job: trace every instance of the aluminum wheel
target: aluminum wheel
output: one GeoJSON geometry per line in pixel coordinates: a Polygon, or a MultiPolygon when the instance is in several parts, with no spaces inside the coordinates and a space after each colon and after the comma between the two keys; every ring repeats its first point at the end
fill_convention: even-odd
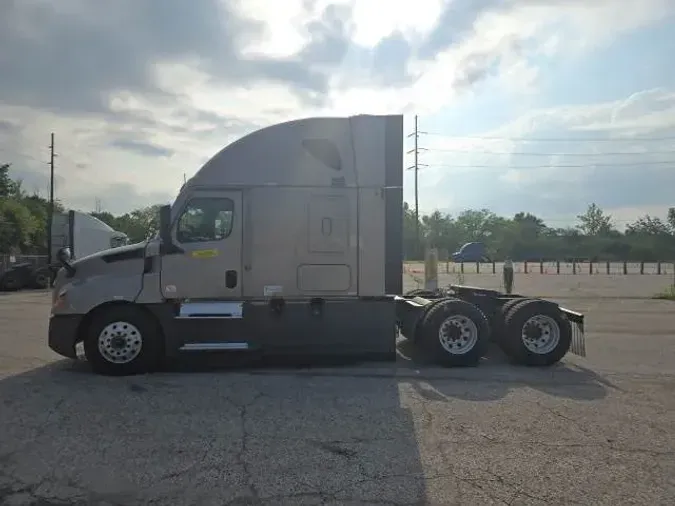
{"type": "Polygon", "coordinates": [[[556,348],[560,342],[561,331],[558,323],[552,317],[545,315],[535,315],[528,319],[523,326],[521,336],[522,341],[525,347],[534,354],[545,355],[552,352],[556,348]]]}
{"type": "Polygon", "coordinates": [[[102,357],[109,362],[116,364],[125,364],[130,362],[136,358],[140,354],[142,347],[142,336],[139,330],[133,325],[127,322],[121,321],[108,324],[101,332],[98,337],[98,349],[102,357]]]}
{"type": "Polygon", "coordinates": [[[472,350],[476,345],[478,341],[479,333],[477,326],[470,318],[462,315],[453,315],[444,320],[440,327],[438,336],[440,343],[444,350],[453,355],[462,355],[472,350]]]}

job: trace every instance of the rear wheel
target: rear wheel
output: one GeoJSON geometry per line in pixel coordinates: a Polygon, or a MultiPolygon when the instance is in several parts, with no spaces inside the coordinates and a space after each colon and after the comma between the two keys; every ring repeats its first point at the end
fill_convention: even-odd
{"type": "Polygon", "coordinates": [[[162,349],[161,334],[157,325],[152,318],[133,306],[121,305],[104,309],[94,315],[86,333],[84,341],[84,349],[87,360],[91,364],[93,371],[99,374],[119,376],[150,372],[158,366],[162,356],[162,349]]]}
{"type": "Polygon", "coordinates": [[[505,338],[506,331],[505,324],[506,318],[513,307],[522,302],[529,299],[519,297],[511,299],[504,303],[499,310],[495,312],[494,316],[493,325],[492,340],[498,344],[506,353],[507,351],[505,348],[508,344],[505,338]]]}
{"type": "Polygon", "coordinates": [[[32,283],[35,288],[42,289],[48,288],[50,284],[51,280],[51,272],[49,268],[41,268],[36,270],[32,277],[32,283]]]}
{"type": "Polygon", "coordinates": [[[457,299],[448,299],[437,303],[427,314],[422,324],[421,333],[421,344],[425,351],[431,355],[436,362],[446,366],[471,366],[476,365],[487,350],[490,334],[490,329],[487,318],[479,308],[468,302],[457,299]]]}
{"type": "Polygon", "coordinates": [[[517,363],[534,366],[547,366],[559,362],[569,350],[572,337],[572,328],[569,321],[556,305],[545,301],[537,300],[525,300],[512,307],[506,317],[504,337],[504,351],[517,363]]]}

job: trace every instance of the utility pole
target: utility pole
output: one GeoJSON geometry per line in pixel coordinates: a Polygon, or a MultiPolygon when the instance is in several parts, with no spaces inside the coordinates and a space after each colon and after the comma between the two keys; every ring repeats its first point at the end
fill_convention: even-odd
{"type": "Polygon", "coordinates": [[[48,265],[52,264],[52,231],[54,211],[54,180],[55,152],[54,133],[51,133],[50,154],[50,183],[49,200],[47,226],[47,249],[48,265]]]}
{"type": "Polygon", "coordinates": [[[427,165],[419,163],[418,159],[420,150],[424,150],[426,148],[419,148],[418,143],[419,135],[426,132],[420,132],[418,128],[418,116],[415,114],[414,121],[414,132],[408,135],[407,138],[414,136],[414,148],[406,153],[409,154],[414,153],[414,164],[406,169],[409,170],[414,168],[414,187],[415,211],[416,243],[416,247],[419,250],[415,253],[420,253],[421,240],[421,236],[419,216],[419,202],[418,179],[419,168],[427,165]]]}

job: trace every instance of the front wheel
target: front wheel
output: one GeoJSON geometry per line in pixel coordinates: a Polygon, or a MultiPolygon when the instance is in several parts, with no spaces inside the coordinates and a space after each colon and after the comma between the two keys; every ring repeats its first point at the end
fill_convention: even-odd
{"type": "Polygon", "coordinates": [[[458,299],[448,299],[438,303],[427,313],[422,324],[421,344],[434,360],[445,366],[475,366],[487,351],[490,335],[490,327],[486,316],[479,308],[468,302],[458,299]]]}
{"type": "Polygon", "coordinates": [[[84,343],[85,355],[94,372],[99,374],[116,376],[138,374],[150,372],[157,367],[162,357],[161,333],[157,324],[147,315],[137,308],[130,305],[121,305],[104,309],[95,314],[86,332],[84,343]]]}

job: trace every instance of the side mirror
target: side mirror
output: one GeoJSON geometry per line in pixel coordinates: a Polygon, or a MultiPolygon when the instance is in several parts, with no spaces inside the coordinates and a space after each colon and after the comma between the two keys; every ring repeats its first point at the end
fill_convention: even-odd
{"type": "Polygon", "coordinates": [[[63,247],[58,250],[57,254],[57,258],[59,262],[63,264],[68,263],[72,258],[72,254],[70,248],[66,247],[63,247]]]}
{"type": "Polygon", "coordinates": [[[64,267],[68,274],[71,278],[75,273],[75,268],[71,265],[70,261],[72,260],[72,253],[69,247],[63,247],[58,250],[57,254],[57,258],[59,262],[64,267]]]}
{"type": "Polygon", "coordinates": [[[170,229],[171,221],[170,214],[171,216],[171,209],[170,205],[162,205],[159,210],[159,231],[160,239],[165,243],[169,243],[171,240],[171,233],[170,229]]]}
{"type": "Polygon", "coordinates": [[[164,253],[171,252],[178,250],[173,242],[171,234],[171,205],[162,205],[159,210],[159,237],[161,241],[161,249],[164,253]]]}

